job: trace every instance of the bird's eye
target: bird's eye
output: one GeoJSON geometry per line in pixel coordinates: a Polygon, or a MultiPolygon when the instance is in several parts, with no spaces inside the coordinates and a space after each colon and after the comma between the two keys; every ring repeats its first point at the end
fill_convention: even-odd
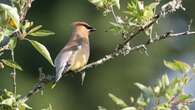
{"type": "Polygon", "coordinates": [[[90,26],[86,26],[87,29],[91,32],[96,31],[96,29],[90,26]]]}

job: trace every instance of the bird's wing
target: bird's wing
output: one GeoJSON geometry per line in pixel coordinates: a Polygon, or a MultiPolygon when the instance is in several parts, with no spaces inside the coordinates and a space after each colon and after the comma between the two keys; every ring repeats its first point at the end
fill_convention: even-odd
{"type": "Polygon", "coordinates": [[[78,50],[80,45],[76,42],[72,42],[72,43],[65,46],[60,52],[57,56],[54,62],[55,63],[56,73],[56,81],[57,81],[62,77],[63,73],[67,72],[70,68],[72,60],[74,59],[72,58],[77,50],[78,50]]]}

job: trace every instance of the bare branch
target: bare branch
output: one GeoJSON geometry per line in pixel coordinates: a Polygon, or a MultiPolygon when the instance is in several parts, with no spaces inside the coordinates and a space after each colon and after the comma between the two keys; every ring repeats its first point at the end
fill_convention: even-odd
{"type": "Polygon", "coordinates": [[[40,77],[38,82],[36,83],[32,89],[33,90],[31,90],[24,96],[20,99],[21,101],[26,102],[30,97],[39,92],[48,84],[53,81],[53,77],[55,76],[49,76],[51,75],[45,76],[45,75],[42,71],[41,67],[39,70],[40,77]]]}
{"type": "Polygon", "coordinates": [[[31,8],[31,3],[32,5],[33,0],[27,0],[25,4],[20,13],[20,21],[24,21],[25,18],[29,9],[31,8]]]}
{"type": "MultiPolygon", "coordinates": [[[[146,43],[135,46],[130,49],[129,52],[130,53],[137,50],[145,48],[145,46],[155,43],[158,41],[159,41],[170,38],[179,37],[186,35],[188,35],[184,37],[188,37],[187,36],[195,34],[195,31],[191,32],[189,31],[187,31],[179,33],[174,33],[168,32],[152,40],[155,40],[152,42],[151,43],[150,38],[146,43]]],[[[122,54],[121,50],[122,51],[123,51],[122,48],[117,51],[114,51],[113,53],[106,55],[104,55],[106,56],[100,59],[85,66],[77,71],[78,72],[80,72],[90,68],[92,68],[99,65],[104,63],[105,62],[110,60],[122,54]]]]}
{"type": "MultiPolygon", "coordinates": [[[[13,91],[16,96],[17,89],[16,84],[16,68],[14,66],[13,71],[11,74],[11,78],[13,79],[13,91]]],[[[15,50],[11,49],[11,53],[12,61],[15,62],[15,58],[14,51],[15,50]]]]}
{"type": "Polygon", "coordinates": [[[116,23],[118,23],[118,19],[114,11],[113,6],[109,7],[111,8],[111,11],[113,16],[116,23]]]}

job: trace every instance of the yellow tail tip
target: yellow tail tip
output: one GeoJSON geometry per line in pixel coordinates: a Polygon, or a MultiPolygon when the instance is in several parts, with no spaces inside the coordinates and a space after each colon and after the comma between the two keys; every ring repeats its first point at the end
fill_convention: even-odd
{"type": "Polygon", "coordinates": [[[54,83],[51,88],[52,89],[54,89],[56,85],[56,83],[54,83]]]}

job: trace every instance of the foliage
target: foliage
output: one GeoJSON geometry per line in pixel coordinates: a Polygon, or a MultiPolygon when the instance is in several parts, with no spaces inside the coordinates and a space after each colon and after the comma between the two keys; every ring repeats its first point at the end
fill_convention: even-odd
{"type": "MultiPolygon", "coordinates": [[[[88,0],[92,3],[96,6],[96,7],[101,8],[104,10],[104,15],[108,15],[107,14],[112,12],[114,15],[116,22],[111,22],[109,23],[113,26],[110,29],[115,32],[119,32],[124,34],[127,35],[134,30],[141,27],[142,26],[146,24],[154,17],[156,8],[159,4],[159,1],[155,1],[145,5],[143,1],[141,0],[131,0],[127,3],[127,7],[125,11],[118,10],[122,12],[120,12],[122,16],[119,16],[115,14],[113,7],[113,6],[117,6],[119,10],[120,8],[120,4],[118,0],[88,0]],[[105,1],[109,1],[110,2],[105,2],[105,1]]],[[[151,28],[147,30],[145,30],[146,35],[150,35],[151,28]]]]}
{"type": "Polygon", "coordinates": [[[24,21],[20,20],[20,12],[17,10],[21,10],[23,6],[25,8],[23,5],[24,3],[25,5],[27,1],[15,0],[13,0],[13,3],[15,3],[21,8],[17,9],[18,8],[14,7],[16,5],[11,6],[4,4],[0,3],[0,15],[1,13],[0,20],[0,28],[1,42],[4,42],[4,37],[9,36],[9,43],[8,43],[3,46],[10,45],[15,45],[15,46],[8,46],[8,49],[14,49],[16,46],[16,44],[17,40],[28,40],[38,52],[44,56],[49,62],[49,63],[53,65],[53,62],[50,56],[50,54],[46,47],[42,44],[37,41],[30,40],[28,37],[29,36],[36,36],[34,37],[41,36],[46,36],[53,35],[56,33],[47,30],[41,29],[42,27],[41,25],[35,26],[34,27],[34,23],[27,20],[24,21]],[[16,40],[14,41],[14,43],[12,39],[16,40]]]}
{"type": "MultiPolygon", "coordinates": [[[[154,86],[146,86],[142,84],[138,83],[134,83],[141,91],[141,95],[137,98],[130,97],[130,102],[132,103],[127,103],[121,99],[110,93],[109,92],[109,96],[116,105],[122,110],[146,110],[144,109],[148,108],[151,110],[174,110],[172,109],[181,110],[189,110],[189,105],[194,102],[194,99],[191,94],[185,92],[184,88],[188,85],[191,78],[195,75],[191,66],[181,61],[172,61],[174,62],[168,61],[164,61],[165,66],[172,70],[177,72],[178,74],[182,72],[179,76],[175,77],[171,80],[169,79],[167,74],[163,74],[162,76],[154,86]],[[178,67],[183,67],[179,69],[178,68],[178,67]],[[187,69],[188,71],[185,70],[187,69]]],[[[99,110],[108,110],[106,109],[101,109],[104,107],[99,108],[99,110]]]]}
{"type": "MultiPolygon", "coordinates": [[[[135,83],[135,87],[136,85],[141,91],[141,95],[137,98],[131,98],[131,103],[130,104],[110,93],[108,94],[109,96],[112,100],[118,106],[120,110],[143,110],[147,109],[154,110],[171,110],[175,109],[182,110],[188,110],[190,104],[195,101],[194,100],[190,94],[188,94],[184,91],[184,87],[188,85],[191,78],[192,78],[193,74],[191,73],[193,70],[191,66],[181,61],[174,60],[173,62],[169,61],[164,61],[164,65],[170,69],[179,73],[183,74],[179,76],[181,77],[176,77],[172,80],[169,79],[167,74],[164,74],[157,84],[153,86],[145,86],[145,85],[138,82],[135,83]]],[[[144,31],[147,36],[150,36],[148,42],[153,42],[152,35],[152,30],[153,24],[147,29],[143,29],[144,26],[150,24],[153,19],[155,19],[156,9],[158,5],[159,7],[160,1],[156,0],[157,1],[148,2],[148,4],[145,4],[145,2],[141,0],[130,0],[127,6],[125,11],[121,11],[120,8],[117,8],[120,15],[117,15],[113,7],[117,4],[110,4],[103,1],[105,0],[88,0],[92,3],[97,7],[103,9],[104,11],[103,10],[104,15],[106,15],[110,13],[113,15],[114,21],[110,23],[112,26],[110,31],[118,32],[118,33],[122,34],[125,43],[127,38],[131,40],[127,40],[131,43],[132,38],[128,38],[128,36],[139,31],[135,31],[140,29],[144,31]]],[[[165,5],[163,5],[163,10],[161,11],[164,11],[164,7],[168,8],[173,12],[172,10],[180,9],[178,7],[184,8],[180,5],[173,6],[178,2],[179,4],[179,1],[174,0],[172,1],[171,1],[165,5]]],[[[107,110],[107,109],[99,105],[98,109],[101,110],[107,110]]],[[[125,48],[125,50],[129,50],[129,47],[131,50],[131,45],[127,45],[128,48],[125,48]]],[[[124,54],[126,55],[126,51],[124,54]]],[[[147,49],[146,52],[147,54],[147,49]]]]}
{"type": "MultiPolygon", "coordinates": [[[[9,67],[13,69],[13,71],[11,75],[14,83],[13,84],[14,89],[13,92],[9,91],[5,89],[0,91],[0,110],[20,110],[33,109],[25,103],[26,101],[24,97],[22,97],[16,93],[16,70],[23,70],[21,66],[15,61],[14,54],[14,50],[17,46],[17,42],[27,41],[29,43],[53,66],[54,66],[52,59],[48,50],[44,45],[37,41],[31,39],[31,38],[47,36],[54,35],[55,33],[51,31],[43,29],[41,25],[34,25],[34,21],[30,21],[25,18],[29,8],[31,7],[33,0],[11,0],[11,6],[6,4],[0,3],[0,55],[2,58],[0,58],[0,66],[1,70],[5,66],[9,67]],[[6,49],[7,50],[11,51],[10,58],[3,58],[1,55],[3,55],[6,49]]],[[[164,65],[170,69],[178,73],[183,73],[176,77],[170,80],[167,74],[162,75],[161,79],[159,79],[156,85],[151,86],[147,86],[138,82],[137,81],[134,85],[138,87],[141,92],[138,98],[130,97],[130,104],[111,93],[108,94],[112,101],[117,105],[119,109],[124,110],[143,110],[147,108],[154,110],[170,110],[174,109],[183,110],[187,110],[190,108],[188,106],[195,101],[192,96],[184,91],[184,87],[188,85],[191,79],[195,72],[195,66],[191,66],[184,62],[175,60],[174,62],[168,61],[164,61],[164,65]]],[[[95,5],[98,9],[103,10],[103,15],[107,16],[108,14],[112,14],[114,20],[110,22],[110,31],[121,34],[124,47],[119,46],[115,50],[120,52],[118,53],[113,52],[115,57],[119,54],[125,55],[129,53],[132,48],[132,45],[130,45],[131,39],[139,33],[144,32],[147,36],[151,36],[146,38],[149,43],[153,41],[152,37],[153,31],[152,33],[153,24],[159,20],[156,16],[156,10],[160,4],[159,0],[152,1],[147,4],[141,0],[129,0],[125,9],[126,10],[122,10],[120,4],[120,0],[89,0],[89,2],[95,5]],[[120,14],[121,15],[116,14],[115,7],[120,14]]],[[[40,85],[37,84],[33,89],[27,96],[31,96],[38,92],[46,85],[44,82],[50,82],[47,80],[43,80],[46,76],[42,75],[40,79],[40,85]]],[[[139,48],[144,48],[146,55],[147,53],[146,43],[134,47],[134,49],[139,48]]],[[[166,5],[164,5],[163,11],[169,10],[167,8],[172,8],[169,3],[166,5]]],[[[176,9],[183,8],[182,6],[176,4],[176,8],[170,9],[173,13],[176,9]]],[[[47,108],[41,110],[51,110],[53,109],[50,104],[47,108]]],[[[107,110],[105,107],[99,106],[98,109],[101,110],[107,110]]],[[[178,0],[172,0],[173,3],[180,1],[178,0]]],[[[109,55],[105,57],[112,59],[112,55],[111,58],[109,55]]],[[[106,58],[102,61],[102,62],[106,62],[106,58]]],[[[164,12],[164,16],[168,13],[164,12]]],[[[158,40],[161,38],[155,38],[158,40]]]]}
{"type": "Polygon", "coordinates": [[[15,94],[10,91],[9,91],[5,89],[6,90],[1,90],[0,93],[0,109],[3,110],[20,110],[33,109],[25,103],[26,102],[18,101],[18,100],[21,96],[19,95],[15,96],[15,94]]]}
{"type": "MultiPolygon", "coordinates": [[[[44,45],[37,41],[31,39],[31,38],[36,37],[40,37],[54,35],[55,33],[48,30],[42,29],[42,25],[35,26],[33,22],[25,19],[26,14],[31,5],[31,3],[34,1],[30,0],[11,0],[11,6],[6,4],[0,3],[0,53],[1,51],[0,65],[1,69],[5,67],[6,66],[12,68],[13,68],[13,72],[11,72],[11,77],[13,80],[14,91],[12,92],[5,89],[5,90],[0,91],[0,109],[3,110],[20,110],[33,109],[25,103],[26,102],[21,100],[21,95],[16,94],[16,70],[20,70],[21,71],[23,70],[21,66],[17,63],[16,62],[14,56],[14,50],[17,45],[17,42],[23,41],[27,41],[47,60],[53,67],[54,65],[52,59],[48,50],[44,45]],[[11,52],[10,57],[11,55],[11,59],[9,58],[3,58],[2,55],[8,51],[4,51],[7,50],[11,52]]],[[[52,110],[51,104],[48,108],[42,110],[52,110]]]]}

